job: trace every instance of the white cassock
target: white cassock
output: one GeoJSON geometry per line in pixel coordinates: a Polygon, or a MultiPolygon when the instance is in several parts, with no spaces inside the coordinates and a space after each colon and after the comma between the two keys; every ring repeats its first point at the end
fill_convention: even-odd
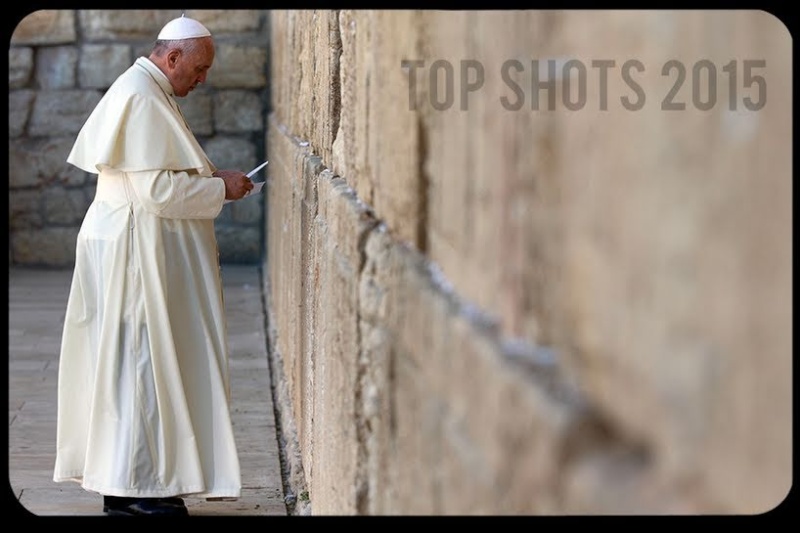
{"type": "Polygon", "coordinates": [[[80,132],[67,162],[98,175],[96,195],[86,214],[77,239],[75,266],[65,318],[61,349],[58,388],[57,452],[53,480],[79,482],[85,489],[113,496],[162,497],[185,495],[238,498],[241,492],[240,469],[230,415],[227,333],[214,220],[224,206],[224,181],[210,176],[215,169],[185,123],[168,79],[148,58],[140,57],[109,89],[80,132]]]}

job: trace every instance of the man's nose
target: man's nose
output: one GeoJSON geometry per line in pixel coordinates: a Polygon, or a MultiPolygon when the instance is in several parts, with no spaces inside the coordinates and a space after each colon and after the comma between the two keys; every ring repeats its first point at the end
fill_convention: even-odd
{"type": "Polygon", "coordinates": [[[198,83],[205,83],[207,75],[208,74],[204,72],[197,78],[198,83]]]}

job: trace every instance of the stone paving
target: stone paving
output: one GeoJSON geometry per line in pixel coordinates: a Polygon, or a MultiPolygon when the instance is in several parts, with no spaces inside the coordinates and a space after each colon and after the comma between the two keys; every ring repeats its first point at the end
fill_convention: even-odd
{"type": "MultiPolygon", "coordinates": [[[[102,515],[102,496],[84,490],[76,483],[56,483],[51,480],[55,454],[55,434],[59,345],[72,270],[36,270],[10,268],[9,276],[9,484],[13,494],[25,510],[37,516],[102,515]]],[[[279,450],[272,399],[260,275],[258,267],[223,266],[224,299],[228,316],[233,424],[240,458],[243,488],[241,498],[235,501],[211,501],[187,497],[186,502],[191,516],[269,516],[288,515],[283,496],[279,450]]]]}

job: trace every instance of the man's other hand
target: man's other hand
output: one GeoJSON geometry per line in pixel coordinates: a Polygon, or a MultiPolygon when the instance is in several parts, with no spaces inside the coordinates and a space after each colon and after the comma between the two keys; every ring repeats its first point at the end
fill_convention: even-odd
{"type": "Polygon", "coordinates": [[[225,200],[238,200],[245,196],[253,187],[253,183],[244,173],[233,170],[217,170],[211,176],[222,178],[225,184],[225,200]]]}

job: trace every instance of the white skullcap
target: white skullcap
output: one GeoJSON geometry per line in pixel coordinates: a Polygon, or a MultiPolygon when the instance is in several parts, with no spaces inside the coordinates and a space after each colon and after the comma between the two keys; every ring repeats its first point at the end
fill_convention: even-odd
{"type": "Polygon", "coordinates": [[[212,36],[206,27],[196,20],[183,16],[174,19],[166,24],[162,29],[158,36],[157,40],[178,40],[203,37],[212,36]]]}

